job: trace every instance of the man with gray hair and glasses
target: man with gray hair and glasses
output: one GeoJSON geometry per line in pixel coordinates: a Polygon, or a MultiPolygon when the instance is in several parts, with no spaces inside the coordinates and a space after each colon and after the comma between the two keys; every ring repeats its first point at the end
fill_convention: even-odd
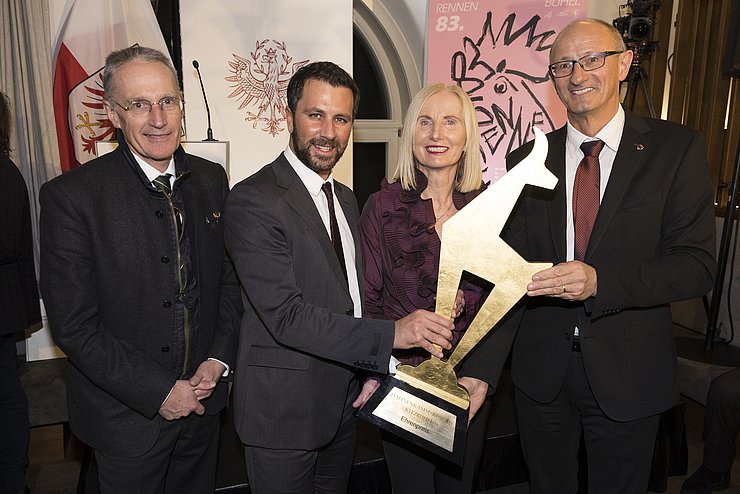
{"type": "Polygon", "coordinates": [[[117,149],[47,183],[41,188],[41,289],[55,341],[69,358],[68,403],[71,430],[95,451],[102,493],[205,493],[214,491],[219,415],[227,400],[227,378],[235,358],[238,327],[242,312],[238,282],[224,248],[222,214],[229,184],[222,166],[185,153],[180,144],[183,104],[175,71],[169,59],[157,50],[136,46],[110,53],[104,69],[104,105],[110,123],[119,131],[117,149]]]}

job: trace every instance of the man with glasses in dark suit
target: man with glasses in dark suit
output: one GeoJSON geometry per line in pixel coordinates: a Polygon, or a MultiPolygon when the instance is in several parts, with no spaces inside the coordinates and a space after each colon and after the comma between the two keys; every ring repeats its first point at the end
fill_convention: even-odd
{"type": "MultiPolygon", "coordinates": [[[[660,415],[679,401],[670,302],[701,296],[711,288],[716,268],[714,213],[704,141],[699,133],[674,123],[641,117],[620,106],[619,86],[630,70],[632,57],[619,32],[606,22],[584,18],[568,25],[557,37],[550,50],[549,74],[568,115],[567,125],[548,134],[549,150],[545,165],[560,179],[554,191],[525,193],[514,212],[504,239],[528,261],[550,261],[556,265],[533,275],[513,350],[512,371],[523,451],[529,467],[531,493],[574,493],[578,487],[578,450],[582,433],[585,441],[588,470],[588,493],[645,493],[660,415]]],[[[528,145],[511,154],[508,165],[513,166],[529,153],[528,145]]]]}
{"type": "Polygon", "coordinates": [[[109,54],[104,71],[105,110],[112,125],[119,129],[117,149],[45,184],[41,191],[41,287],[55,341],[69,358],[68,401],[71,431],[94,449],[103,493],[157,492],[213,493],[220,415],[228,397],[225,378],[234,362],[238,326],[242,312],[237,279],[224,250],[221,215],[229,185],[222,166],[185,153],[180,144],[183,101],[172,62],[157,50],[135,46],[109,54]]]}

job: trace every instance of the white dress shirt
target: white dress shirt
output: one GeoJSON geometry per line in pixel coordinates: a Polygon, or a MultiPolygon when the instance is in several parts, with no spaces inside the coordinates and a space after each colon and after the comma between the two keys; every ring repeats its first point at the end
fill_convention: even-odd
{"type": "MultiPolygon", "coordinates": [[[[344,213],[335,193],[333,195],[336,217],[340,233],[350,293],[354,308],[354,317],[362,318],[362,306],[355,260],[356,256],[354,239],[344,213]]],[[[317,209],[326,229],[327,235],[331,238],[330,218],[327,199],[322,190],[324,182],[323,178],[300,161],[288,146],[284,152],[288,161],[308,191],[317,209]]],[[[332,184],[332,190],[334,190],[333,175],[330,175],[326,181],[332,184]]]]}
{"type": "MultiPolygon", "coordinates": [[[[566,257],[568,261],[574,260],[575,230],[573,218],[573,193],[576,171],[584,155],[580,148],[583,142],[601,139],[605,144],[599,155],[600,173],[600,203],[603,198],[608,182],[624,128],[625,116],[623,108],[619,105],[618,111],[610,121],[593,137],[586,136],[572,126],[568,121],[567,125],[565,170],[566,188],[566,242],[567,246],[566,257]]],[[[575,337],[579,336],[579,330],[577,326],[574,331],[575,337]]]]}
{"type": "Polygon", "coordinates": [[[567,123],[566,153],[565,160],[565,174],[567,214],[566,223],[566,240],[567,244],[566,261],[574,260],[575,229],[573,219],[573,191],[576,172],[578,166],[584,155],[580,148],[583,142],[601,139],[605,144],[599,155],[600,171],[600,201],[602,200],[605,192],[624,128],[625,116],[624,109],[620,106],[614,117],[593,137],[586,136],[572,126],[570,122],[567,123]]]}

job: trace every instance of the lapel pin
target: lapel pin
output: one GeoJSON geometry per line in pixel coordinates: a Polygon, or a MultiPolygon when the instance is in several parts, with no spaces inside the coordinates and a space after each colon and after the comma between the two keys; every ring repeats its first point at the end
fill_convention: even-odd
{"type": "Polygon", "coordinates": [[[220,211],[216,211],[212,213],[213,217],[217,223],[218,222],[219,222],[221,216],[221,212],[220,211]]]}
{"type": "Polygon", "coordinates": [[[642,143],[636,143],[635,146],[637,151],[641,151],[644,150],[645,147],[644,146],[642,143]]]}

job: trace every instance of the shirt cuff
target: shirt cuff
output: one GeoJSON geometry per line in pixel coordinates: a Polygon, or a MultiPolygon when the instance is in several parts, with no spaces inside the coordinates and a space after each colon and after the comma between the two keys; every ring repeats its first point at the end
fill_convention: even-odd
{"type": "Polygon", "coordinates": [[[400,365],[401,362],[396,358],[392,355],[391,355],[389,363],[389,369],[388,373],[393,376],[396,372],[396,369],[398,365],[400,365]]]}
{"type": "Polygon", "coordinates": [[[218,359],[214,358],[207,358],[207,360],[211,361],[215,361],[221,364],[225,367],[225,370],[221,377],[228,377],[230,373],[230,369],[229,365],[218,359]]]}
{"type": "Polygon", "coordinates": [[[169,397],[173,391],[175,386],[175,384],[173,384],[173,385],[168,393],[166,397],[163,401],[160,406],[160,410],[166,402],[169,397]]]}

